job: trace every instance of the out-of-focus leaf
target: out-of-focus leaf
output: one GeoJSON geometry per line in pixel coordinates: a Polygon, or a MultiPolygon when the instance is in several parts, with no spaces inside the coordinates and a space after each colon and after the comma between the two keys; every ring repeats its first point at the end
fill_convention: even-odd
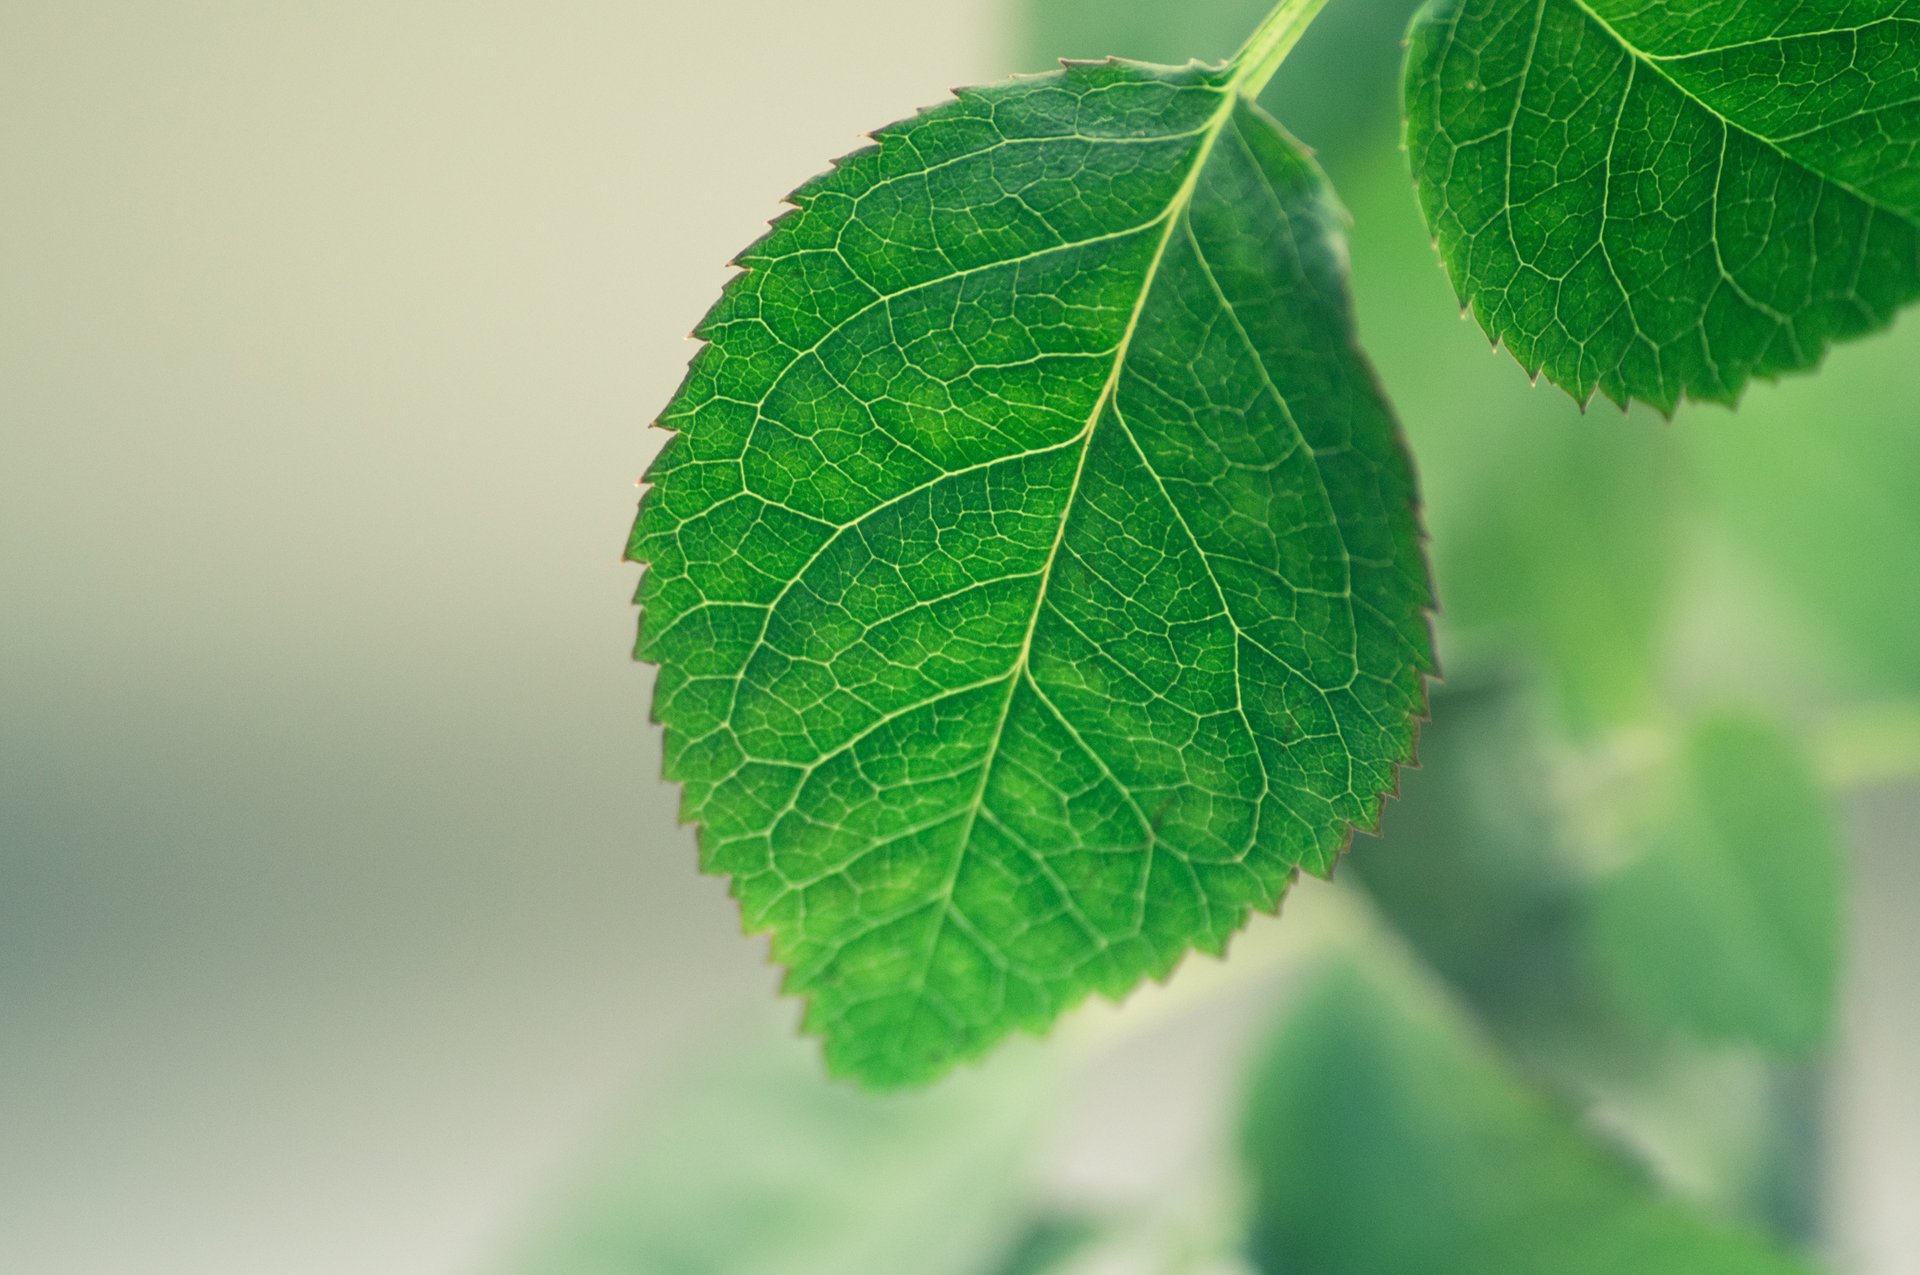
{"type": "Polygon", "coordinates": [[[1105,1220],[1092,1216],[1062,1214],[1038,1217],[1021,1233],[1007,1253],[990,1269],[979,1275],[1059,1275],[1067,1271],[1093,1247],[1107,1228],[1105,1220]]]}
{"type": "Polygon", "coordinates": [[[1788,1053],[1810,1050],[1824,1041],[1832,1018],[1840,943],[1840,859],[1831,811],[1801,751],[1778,731],[1742,717],[1706,720],[1692,733],[1673,771],[1670,793],[1647,832],[1639,855],[1600,884],[1595,901],[1594,934],[1601,966],[1622,998],[1654,1021],[1709,1039],[1748,1041],[1788,1053]]]}
{"type": "MultiPolygon", "coordinates": [[[[1437,542],[1446,605],[1454,629],[1471,632],[1480,643],[1508,653],[1556,689],[1566,722],[1580,732],[1642,715],[1655,695],[1669,616],[1676,539],[1681,536],[1669,439],[1656,436],[1644,418],[1620,422],[1561,422],[1537,417],[1520,423],[1532,436],[1513,441],[1500,483],[1482,486],[1455,525],[1453,539],[1437,542]]],[[[1507,432],[1489,421],[1495,437],[1507,432]]]]}
{"type": "Polygon", "coordinates": [[[697,1070],[668,1085],[610,1144],[592,1169],[501,1275],[901,1275],[980,1275],[1012,1260],[1022,1243],[1037,1136],[1052,1087],[1030,1058],[1004,1057],[926,1092],[874,1096],[822,1077],[810,1049],[755,1039],[707,1057],[697,1070]]]}
{"type": "Polygon", "coordinates": [[[1133,1219],[1111,1219],[1070,1245],[1023,1251],[1017,1264],[997,1268],[982,1275],[1255,1275],[1233,1248],[1238,1233],[1197,1245],[1191,1237],[1133,1219]]]}
{"type": "Polygon", "coordinates": [[[1718,1222],[1659,1192],[1641,1172],[1519,1081],[1448,1007],[1442,994],[1403,971],[1386,969],[1377,956],[1335,960],[1286,1017],[1257,1076],[1242,1140],[1255,1183],[1251,1252],[1262,1271],[1285,1275],[1801,1275],[1808,1269],[1750,1234],[1718,1222]]]}
{"type": "Polygon", "coordinates": [[[1578,866],[1562,845],[1559,821],[1549,804],[1553,775],[1543,755],[1546,744],[1526,694],[1509,684],[1448,682],[1434,696],[1432,719],[1423,732],[1423,766],[1405,777],[1399,799],[1388,807],[1379,843],[1343,865],[1343,880],[1360,884],[1389,923],[1499,1037],[1503,1045],[1528,1056],[1570,1034],[1583,1037],[1590,1020],[1610,1018],[1602,989],[1591,976],[1583,943],[1584,881],[1578,866]]]}
{"type": "Polygon", "coordinates": [[[1597,391],[1620,403],[1633,398],[1670,411],[1682,397],[1732,402],[1750,380],[1814,366],[1830,344],[1879,327],[1920,292],[1920,24],[1910,0],[1826,0],[1822,3],[1753,4],[1745,0],[1434,0],[1414,24],[1406,76],[1407,136],[1420,195],[1455,287],[1488,333],[1583,402],[1597,391]]]}
{"type": "Polygon", "coordinates": [[[1516,1067],[1542,1087],[1604,1108],[1608,1124],[1698,1199],[1784,1238],[1810,1235],[1804,1068],[1773,1060],[1684,1047],[1664,1021],[1650,1022],[1613,992],[1593,940],[1593,854],[1601,850],[1553,798],[1564,785],[1593,787],[1614,824],[1617,780],[1603,778],[1613,763],[1554,742],[1524,687],[1449,682],[1434,696],[1433,719],[1423,733],[1424,766],[1409,776],[1383,823],[1381,842],[1342,866],[1344,880],[1361,885],[1390,924],[1445,981],[1516,1067]]]}
{"type": "Polygon", "coordinates": [[[1218,953],[1254,910],[1272,910],[1297,871],[1328,872],[1357,826],[1371,827],[1412,745],[1431,659],[1428,585],[1410,467],[1391,413],[1352,337],[1340,219],[1322,174],[1251,100],[1315,4],[1279,7],[1235,61],[1216,67],[1099,63],[971,90],[892,128],[797,193],[698,331],[706,342],[660,424],[677,432],[656,460],[628,553],[646,565],[638,655],[661,666],[653,705],[707,872],[729,876],[749,930],[767,932],[834,1070],[879,1085],[926,1081],[1018,1029],[1041,1030],[1090,992],[1119,996],[1195,949],[1218,953]]]}

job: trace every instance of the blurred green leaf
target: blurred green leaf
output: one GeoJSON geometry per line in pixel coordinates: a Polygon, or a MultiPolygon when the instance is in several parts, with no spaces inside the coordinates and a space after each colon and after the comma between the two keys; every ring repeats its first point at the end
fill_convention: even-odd
{"type": "Polygon", "coordinates": [[[1164,1217],[1157,1205],[1122,1218],[1105,1218],[1078,1235],[1061,1235],[1056,1242],[1024,1250],[1015,1264],[993,1270],[989,1275],[1251,1275],[1237,1255],[1238,1213],[1220,1219],[1219,1234],[1199,1238],[1182,1228],[1182,1219],[1164,1217]]]}
{"type": "Polygon", "coordinates": [[[1002,1259],[983,1275],[1053,1275],[1070,1269],[1095,1245],[1108,1228],[1106,1220],[1087,1215],[1060,1214],[1038,1217],[1025,1229],[1002,1259]]]}
{"type": "Polygon", "coordinates": [[[1562,422],[1535,415],[1510,432],[1503,421],[1483,417],[1484,440],[1507,454],[1499,479],[1458,498],[1468,515],[1452,522],[1451,536],[1435,545],[1450,628],[1516,657],[1555,688],[1565,721],[1579,733],[1643,715],[1657,694],[1678,545],[1684,534],[1677,510],[1671,439],[1657,436],[1642,418],[1619,422],[1562,422]]]}
{"type": "Polygon", "coordinates": [[[979,1275],[997,1268],[1029,1270],[1013,1262],[1020,1252],[1053,1252],[1066,1233],[1027,1224],[1031,1162],[1053,1087],[1029,1057],[1001,1057],[988,1067],[954,1077],[934,1091],[875,1096],[822,1077],[813,1051],[788,1040],[750,1039],[706,1057],[698,1068],[666,1086],[621,1132],[502,1275],[901,1275],[979,1275]]]}
{"type": "Polygon", "coordinates": [[[1437,690],[1422,741],[1423,766],[1406,774],[1399,798],[1388,807],[1378,843],[1342,863],[1343,880],[1360,885],[1394,929],[1508,1047],[1529,1058],[1571,1035],[1587,1038],[1593,1025],[1609,1031],[1613,1020],[1602,987],[1591,977],[1584,941],[1584,877],[1562,842],[1559,816],[1550,803],[1552,779],[1547,741],[1526,693],[1507,683],[1451,681],[1437,690]]]}
{"type": "Polygon", "coordinates": [[[1801,1275],[1808,1269],[1754,1237],[1661,1194],[1641,1172],[1523,1085],[1452,1011],[1439,991],[1374,956],[1335,959],[1286,1016],[1256,1079],[1242,1141],[1255,1186],[1250,1251],[1262,1270],[1278,1275],[1801,1275]]]}
{"type": "Polygon", "coordinates": [[[1650,1020],[1613,990],[1594,939],[1592,857],[1614,845],[1570,815],[1568,789],[1585,790],[1597,825],[1620,825],[1619,803],[1644,794],[1607,753],[1569,748],[1544,728],[1524,686],[1452,682],[1435,694],[1432,721],[1423,732],[1423,767],[1411,773],[1384,820],[1381,842],[1343,864],[1344,880],[1361,885],[1393,928],[1447,984],[1519,1071],[1547,1090],[1604,1108],[1608,1126],[1646,1151],[1696,1198],[1785,1238],[1811,1234],[1818,1171],[1806,1094],[1811,1082],[1800,1065],[1691,1047],[1663,1020],[1650,1020]]]}
{"type": "Polygon", "coordinates": [[[1751,719],[1727,716],[1708,719],[1693,730],[1666,778],[1668,791],[1632,863],[1606,877],[1595,893],[1593,930],[1599,964],[1622,999],[1653,1021],[1709,1039],[1747,1041],[1785,1052],[1807,1052],[1825,1041],[1833,1015],[1840,944],[1840,857],[1832,812],[1801,750],[1783,733],[1751,719]]]}
{"type": "Polygon", "coordinates": [[[1714,0],[1648,5],[1628,0],[1434,0],[1414,24],[1406,75],[1407,135],[1423,204],[1456,288],[1490,336],[1505,343],[1530,372],[1541,370],[1577,398],[1639,399],[1669,412],[1683,396],[1731,403],[1750,380],[1815,366],[1831,343],[1875,329],[1920,293],[1920,112],[1912,108],[1920,78],[1920,27],[1906,7],[1877,0],[1832,0],[1816,5],[1714,0]]]}

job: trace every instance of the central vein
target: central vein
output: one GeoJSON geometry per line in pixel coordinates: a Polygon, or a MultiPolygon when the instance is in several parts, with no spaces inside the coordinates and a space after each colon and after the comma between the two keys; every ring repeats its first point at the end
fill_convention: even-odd
{"type": "Polygon", "coordinates": [[[1281,0],[1228,65],[1229,73],[1220,88],[1221,102],[1205,128],[1187,174],[1161,216],[1158,242],[1143,272],[1138,294],[1114,352],[1113,364],[1076,439],[1081,448],[1052,543],[1042,568],[1028,624],[1006,679],[1006,691],[981,764],[980,779],[967,808],[950,872],[939,897],[949,901],[981,810],[1020,680],[1028,676],[1033,640],[1085,470],[1094,430],[1115,397],[1132,343],[1175,232],[1185,216],[1212,151],[1242,98],[1252,99],[1264,87],[1327,0],[1281,0]]]}

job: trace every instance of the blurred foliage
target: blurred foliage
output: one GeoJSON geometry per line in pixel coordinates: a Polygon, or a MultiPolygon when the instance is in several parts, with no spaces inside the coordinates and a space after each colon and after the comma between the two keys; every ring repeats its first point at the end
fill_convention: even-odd
{"type": "Polygon", "coordinates": [[[661,1086],[661,1098],[616,1132],[550,1221],[504,1269],[503,1275],[891,1275],[905,1271],[937,1275],[1042,1269],[1030,1260],[1069,1252],[1084,1228],[1026,1219],[1037,1121],[1054,1090],[1032,1049],[1012,1049],[934,1089],[876,1096],[824,1077],[816,1051],[776,1029],[728,1042],[661,1086]]]}
{"type": "Polygon", "coordinates": [[[1093,1218],[1074,1215],[1063,1215],[1038,1218],[1020,1235],[1002,1261],[991,1269],[988,1275],[1046,1275],[1051,1272],[1059,1272],[1081,1260],[1102,1233],[1102,1224],[1093,1218]]]}
{"type": "Polygon", "coordinates": [[[1643,817],[1636,857],[1600,882],[1595,897],[1598,961],[1623,1000],[1655,1022],[1711,1039],[1743,1041],[1786,1053],[1808,1053],[1826,1042],[1833,1015],[1837,965],[1840,891],[1838,852],[1833,817],[1808,763],[1791,739],[1769,726],[1737,716],[1708,718],[1691,731],[1678,755],[1660,768],[1661,797],[1643,817]]]}
{"type": "Polygon", "coordinates": [[[1422,735],[1422,768],[1404,776],[1400,799],[1388,806],[1380,839],[1361,843],[1342,867],[1413,951],[1448,984],[1500,1043],[1543,1072],[1564,1071],[1557,1060],[1571,1056],[1584,1062],[1602,1045],[1639,1055],[1643,1040],[1621,1032],[1612,1002],[1588,960],[1585,873],[1551,802],[1554,769],[1539,714],[1512,683],[1455,681],[1435,692],[1432,718],[1422,735]]]}
{"type": "MultiPolygon", "coordinates": [[[[1569,1106],[1597,1112],[1689,1194],[1788,1239],[1817,1239],[1818,1075],[1793,1058],[1697,1048],[1611,976],[1622,960],[1665,961],[1666,997],[1691,1004],[1716,994],[1715,978],[1751,979],[1760,971],[1735,964],[1745,953],[1720,949],[1708,917],[1730,901],[1708,898],[1706,916],[1681,906],[1656,906],[1629,936],[1605,928],[1604,903],[1611,882],[1637,867],[1631,836],[1668,836],[1674,806],[1699,800],[1700,785],[1656,732],[1640,737],[1645,755],[1598,759],[1556,739],[1527,684],[1509,680],[1447,685],[1436,694],[1419,771],[1409,773],[1376,842],[1362,844],[1343,866],[1347,883],[1361,887],[1380,915],[1527,1079],[1569,1106]],[[1646,949],[1622,957],[1614,946],[1624,940],[1646,949]],[[1696,965],[1680,954],[1708,946],[1696,965]]],[[[1828,881],[1824,900],[1772,900],[1816,912],[1826,924],[1802,950],[1830,965],[1837,951],[1832,827],[1818,821],[1781,826],[1774,843],[1785,852],[1808,853],[1814,866],[1794,865],[1782,887],[1810,873],[1828,881]]],[[[1723,800],[1739,800],[1742,786],[1780,784],[1779,739],[1761,726],[1710,719],[1697,732],[1716,756],[1721,733],[1766,740],[1758,758],[1719,768],[1713,785],[1723,800]]],[[[1792,921],[1779,933],[1757,915],[1737,937],[1764,945],[1791,944],[1792,921]]],[[[1803,816],[1826,812],[1782,798],[1803,816]]],[[[1753,793],[1762,809],[1775,796],[1753,793]]]]}
{"type": "Polygon", "coordinates": [[[1646,1176],[1524,1085],[1447,1005],[1443,994],[1390,963],[1384,941],[1366,956],[1335,959],[1283,1020],[1270,1053],[1258,1069],[1243,1140],[1257,1195],[1249,1247],[1261,1271],[1323,1275],[1539,1275],[1663,1275],[1785,1275],[1806,1269],[1760,1240],[1663,1196],[1646,1176]]]}

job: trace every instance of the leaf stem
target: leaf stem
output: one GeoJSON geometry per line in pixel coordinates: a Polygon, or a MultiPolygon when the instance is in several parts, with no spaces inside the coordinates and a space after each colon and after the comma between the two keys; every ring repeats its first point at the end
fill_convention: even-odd
{"type": "Polygon", "coordinates": [[[1327,0],[1281,0],[1255,30],[1232,61],[1234,87],[1248,98],[1257,97],[1323,7],[1327,0]]]}

